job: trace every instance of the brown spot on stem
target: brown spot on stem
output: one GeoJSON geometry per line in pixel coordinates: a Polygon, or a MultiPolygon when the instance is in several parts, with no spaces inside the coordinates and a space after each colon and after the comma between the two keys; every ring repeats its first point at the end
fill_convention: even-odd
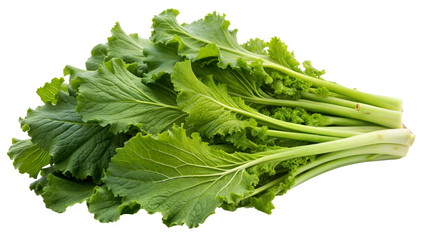
{"type": "Polygon", "coordinates": [[[360,110],[361,106],[358,102],[355,107],[355,110],[358,111],[360,110]]]}

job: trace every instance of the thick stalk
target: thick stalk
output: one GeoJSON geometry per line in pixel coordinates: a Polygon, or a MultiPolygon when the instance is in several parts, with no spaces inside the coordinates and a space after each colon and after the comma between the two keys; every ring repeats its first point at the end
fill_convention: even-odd
{"type": "Polygon", "coordinates": [[[276,129],[283,130],[290,130],[299,132],[310,133],[320,135],[330,136],[337,137],[350,137],[359,134],[359,132],[330,129],[326,127],[315,127],[304,125],[287,122],[276,119],[259,113],[249,113],[248,117],[249,116],[254,118],[258,120],[269,127],[276,129]]]}
{"type": "Polygon", "coordinates": [[[384,143],[391,144],[397,144],[409,146],[413,143],[415,136],[407,129],[388,129],[390,130],[375,131],[333,141],[301,146],[295,147],[288,149],[276,150],[274,154],[264,156],[228,171],[232,172],[248,168],[256,165],[269,162],[281,162],[290,159],[299,157],[315,155],[339,151],[376,144],[380,144],[384,143]]]}
{"type": "Polygon", "coordinates": [[[230,111],[246,117],[253,118],[257,120],[263,124],[276,130],[283,130],[287,131],[289,130],[299,132],[309,133],[328,136],[341,137],[348,137],[353,136],[359,134],[358,132],[342,131],[338,130],[328,129],[325,127],[315,127],[309,126],[288,122],[283,121],[264,115],[254,110],[253,111],[242,109],[235,107],[230,104],[225,104],[211,97],[203,95],[208,99],[214,103],[217,104],[230,111]]]}
{"type": "Polygon", "coordinates": [[[355,132],[364,133],[375,131],[383,130],[387,129],[387,128],[379,126],[329,126],[326,128],[332,129],[346,131],[351,131],[355,132]]]}
{"type": "Polygon", "coordinates": [[[309,142],[313,142],[317,143],[331,141],[339,139],[341,139],[337,137],[325,136],[313,134],[300,133],[290,132],[271,130],[267,130],[266,135],[272,137],[283,138],[296,140],[309,142]]]}
{"type": "Polygon", "coordinates": [[[350,118],[340,117],[331,116],[322,114],[322,119],[326,120],[325,121],[324,126],[370,126],[373,124],[368,122],[360,120],[350,118]]]}
{"type": "Polygon", "coordinates": [[[291,187],[293,188],[310,179],[321,174],[337,168],[353,164],[372,161],[387,160],[398,159],[403,156],[386,155],[382,155],[378,154],[376,155],[360,155],[348,157],[333,161],[326,163],[308,171],[306,173],[296,176],[294,180],[295,180],[294,185],[291,187]]]}
{"type": "Polygon", "coordinates": [[[295,107],[301,107],[309,111],[313,112],[329,114],[331,115],[356,119],[365,121],[380,125],[391,128],[402,128],[401,116],[401,112],[393,111],[363,104],[356,105],[352,108],[326,103],[302,99],[292,100],[268,98],[248,97],[240,96],[245,101],[251,103],[276,106],[295,107]]]}
{"type": "MultiPolygon", "coordinates": [[[[354,101],[346,99],[339,98],[332,96],[325,96],[327,97],[318,96],[314,94],[305,92],[301,92],[301,97],[304,99],[310,100],[318,102],[323,102],[341,106],[352,108],[355,108],[357,104],[361,104],[360,103],[359,101],[354,101]]],[[[368,105],[372,107],[374,106],[368,105]]]]}
{"type": "MultiPolygon", "coordinates": [[[[331,92],[329,92],[328,96],[331,97],[335,98],[340,99],[346,100],[354,102],[358,102],[358,101],[347,96],[342,95],[337,93],[331,92]]],[[[303,96],[303,91],[302,94],[303,96]]]]}
{"type": "Polygon", "coordinates": [[[349,97],[368,104],[384,108],[391,110],[400,111],[401,109],[401,100],[394,98],[361,92],[354,89],[349,88],[339,85],[335,83],[323,80],[308,76],[304,74],[297,72],[273,62],[265,60],[263,64],[264,67],[276,70],[297,78],[310,82],[313,86],[318,87],[324,87],[333,92],[335,92],[349,97]]]}
{"type": "MultiPolygon", "coordinates": [[[[373,145],[334,152],[322,155],[314,161],[300,167],[294,172],[291,175],[291,177],[295,178],[297,185],[305,181],[310,177],[311,178],[323,172],[317,170],[319,169],[326,169],[326,167],[319,168],[317,167],[330,162],[340,161],[339,166],[349,165],[354,163],[355,159],[366,161],[374,161],[376,156],[383,156],[380,160],[401,158],[407,154],[409,146],[397,144],[377,144],[373,145]],[[308,172],[313,171],[313,174],[308,172]],[[346,160],[348,164],[345,164],[346,160]]],[[[251,196],[257,195],[271,187],[285,181],[290,175],[290,174],[286,174],[262,186],[255,189],[250,195],[251,196]]],[[[327,166],[335,166],[333,169],[337,166],[336,164],[326,165],[327,166]]],[[[297,186],[295,184],[291,187],[297,186]]]]}
{"type": "MultiPolygon", "coordinates": [[[[347,157],[335,160],[321,166],[310,171],[306,173],[295,177],[294,180],[294,184],[290,187],[293,188],[310,179],[321,174],[334,169],[353,164],[367,162],[372,161],[389,160],[402,158],[400,156],[388,155],[384,155],[366,154],[364,155],[359,155],[347,157]]],[[[270,182],[255,189],[248,197],[251,197],[263,192],[270,188],[279,184],[283,182],[291,176],[288,174],[286,174],[270,182]]],[[[276,193],[283,191],[283,189],[277,189],[276,193]]]]}
{"type": "Polygon", "coordinates": [[[344,131],[338,130],[328,129],[325,127],[315,127],[309,126],[293,123],[283,121],[261,114],[257,112],[250,112],[236,108],[228,106],[217,101],[213,99],[210,99],[221,105],[225,108],[231,111],[242,115],[248,117],[254,118],[258,120],[267,126],[275,129],[284,130],[290,130],[300,132],[309,133],[328,136],[339,137],[348,137],[360,134],[357,132],[344,131]]]}
{"type": "Polygon", "coordinates": [[[352,156],[370,154],[391,155],[403,157],[408,152],[409,146],[397,144],[376,144],[372,145],[334,152],[322,155],[315,160],[305,165],[298,168],[294,174],[298,175],[308,171],[316,167],[326,163],[337,159],[344,158],[352,156]]]}

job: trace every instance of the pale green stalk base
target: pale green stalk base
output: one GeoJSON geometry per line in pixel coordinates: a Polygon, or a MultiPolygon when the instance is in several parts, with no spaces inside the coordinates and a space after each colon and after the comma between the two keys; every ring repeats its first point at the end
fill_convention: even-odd
{"type": "Polygon", "coordinates": [[[293,187],[297,186],[305,181],[318,175],[336,168],[352,164],[370,161],[401,158],[406,155],[415,138],[408,129],[391,129],[389,130],[376,131],[338,140],[293,148],[286,151],[280,150],[275,154],[261,158],[247,164],[246,168],[264,162],[269,162],[278,161],[283,162],[290,159],[305,156],[324,154],[320,156],[315,160],[305,165],[300,167],[290,176],[287,174],[270,182],[267,184],[257,188],[249,195],[252,196],[256,195],[267,189],[284,181],[289,177],[293,177],[295,181],[293,187]]]}
{"type": "Polygon", "coordinates": [[[358,163],[368,162],[372,161],[389,160],[398,159],[402,156],[386,155],[378,155],[372,155],[361,155],[353,156],[329,162],[309,171],[304,174],[299,175],[295,177],[294,182],[293,188],[310,179],[321,174],[332,170],[341,167],[358,163]]]}

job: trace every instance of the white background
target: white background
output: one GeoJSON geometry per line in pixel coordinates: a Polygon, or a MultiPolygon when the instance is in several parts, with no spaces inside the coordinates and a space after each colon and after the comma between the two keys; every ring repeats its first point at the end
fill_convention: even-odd
{"type": "Polygon", "coordinates": [[[231,239],[272,239],[426,239],[426,191],[425,122],[426,41],[425,32],[426,18],[424,1],[270,1],[266,0],[254,1],[121,1],[1,1],[0,6],[0,77],[1,81],[0,196],[0,239],[231,239]],[[142,209],[138,214],[123,216],[119,222],[110,224],[97,223],[83,204],[71,207],[62,215],[45,208],[42,199],[27,189],[32,179],[15,171],[6,154],[12,137],[25,138],[19,127],[18,117],[24,117],[28,107],[36,107],[42,103],[34,91],[52,78],[62,76],[62,69],[67,64],[82,68],[93,46],[106,40],[114,23],[118,20],[127,33],[139,33],[141,37],[149,37],[152,16],[168,8],[177,8],[181,13],[179,22],[192,22],[215,10],[226,14],[232,28],[239,28],[238,36],[241,43],[256,36],[266,40],[276,35],[286,42],[300,61],[310,59],[315,67],[327,69],[326,79],[364,91],[402,98],[404,110],[403,122],[418,136],[408,155],[400,160],[361,164],[347,167],[324,174],[297,187],[274,201],[276,208],[270,216],[251,209],[240,209],[235,212],[226,212],[219,209],[198,228],[189,230],[185,225],[169,228],[162,224],[160,214],[149,215],[142,209]]]}

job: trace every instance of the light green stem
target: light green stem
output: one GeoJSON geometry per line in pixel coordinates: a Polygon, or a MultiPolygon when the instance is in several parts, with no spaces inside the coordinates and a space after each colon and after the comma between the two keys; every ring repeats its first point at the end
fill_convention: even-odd
{"type": "Polygon", "coordinates": [[[401,157],[405,156],[408,151],[409,147],[405,145],[395,144],[375,144],[372,145],[361,147],[340,151],[325,154],[321,156],[315,160],[305,165],[298,168],[294,175],[298,175],[325,163],[332,161],[336,159],[344,158],[352,156],[370,154],[392,155],[401,157]]]}
{"type": "Polygon", "coordinates": [[[320,135],[330,136],[337,137],[350,137],[359,134],[359,132],[330,129],[326,127],[316,127],[287,122],[276,119],[259,113],[249,113],[249,115],[245,114],[258,120],[268,126],[275,129],[282,130],[289,130],[320,135]]]}
{"type": "Polygon", "coordinates": [[[313,86],[318,87],[324,87],[333,92],[348,96],[359,101],[375,106],[381,107],[386,109],[400,111],[401,109],[401,100],[394,98],[361,92],[354,89],[349,88],[339,85],[335,83],[308,76],[304,74],[297,72],[285,67],[271,61],[265,60],[263,64],[264,67],[276,70],[287,74],[294,77],[310,82],[313,86]]]}
{"type": "Polygon", "coordinates": [[[231,172],[238,171],[244,169],[263,163],[270,162],[283,161],[294,158],[321,154],[344,150],[376,144],[398,144],[406,146],[411,146],[415,137],[408,129],[388,129],[390,130],[375,131],[333,141],[301,146],[295,147],[288,149],[277,150],[275,154],[265,156],[249,162],[238,167],[228,171],[231,172]]]}
{"type": "Polygon", "coordinates": [[[356,119],[365,121],[380,125],[391,128],[402,128],[401,116],[401,112],[384,109],[364,104],[359,104],[352,107],[341,106],[328,103],[314,101],[303,99],[292,100],[268,98],[248,97],[241,96],[242,99],[247,102],[274,106],[297,107],[302,107],[309,111],[313,112],[329,114],[331,115],[356,119]]]}
{"type": "Polygon", "coordinates": [[[387,155],[383,155],[377,154],[379,155],[360,155],[348,157],[333,161],[326,163],[315,168],[303,174],[296,176],[294,184],[292,187],[293,188],[310,179],[321,174],[337,168],[353,164],[372,161],[389,160],[401,158],[401,156],[387,155]]]}
{"type": "Polygon", "coordinates": [[[332,96],[326,96],[324,97],[320,96],[310,93],[305,92],[301,92],[301,97],[304,99],[320,102],[323,102],[341,106],[352,108],[355,108],[358,103],[359,105],[359,102],[346,99],[344,99],[332,96]]]}
{"type": "Polygon", "coordinates": [[[331,116],[321,114],[323,120],[324,118],[325,122],[324,126],[366,126],[370,126],[373,124],[368,122],[360,120],[350,118],[340,117],[331,116]]]}
{"type": "Polygon", "coordinates": [[[300,133],[290,132],[271,130],[267,130],[266,134],[268,135],[266,136],[281,138],[292,139],[301,141],[314,142],[316,143],[323,142],[331,141],[339,139],[338,137],[324,136],[313,134],[300,133]]]}
{"type": "Polygon", "coordinates": [[[385,130],[386,128],[379,126],[329,126],[326,128],[332,129],[346,131],[352,131],[361,133],[365,133],[374,131],[385,130]]]}
{"type": "Polygon", "coordinates": [[[283,121],[267,116],[255,111],[249,111],[236,107],[230,106],[219,101],[209,96],[204,96],[216,104],[220,105],[226,109],[244,116],[256,119],[260,122],[267,126],[277,130],[283,130],[288,131],[288,130],[300,132],[309,133],[328,136],[339,137],[348,137],[360,134],[357,132],[344,131],[338,130],[328,129],[325,127],[315,127],[309,126],[288,122],[283,121]]]}
{"type": "MultiPolygon", "coordinates": [[[[350,155],[339,158],[337,155],[333,156],[327,156],[327,160],[326,163],[315,168],[313,164],[311,169],[301,174],[297,175],[292,175],[291,177],[294,177],[295,183],[290,187],[293,188],[308,180],[325,172],[341,167],[348,165],[370,161],[386,160],[397,159],[403,157],[400,155],[378,154],[370,153],[372,154],[350,155]]],[[[266,190],[283,182],[290,177],[291,174],[286,174],[270,182],[255,189],[248,197],[254,196],[266,190]]],[[[282,189],[275,190],[278,192],[282,191],[282,189]]]]}

